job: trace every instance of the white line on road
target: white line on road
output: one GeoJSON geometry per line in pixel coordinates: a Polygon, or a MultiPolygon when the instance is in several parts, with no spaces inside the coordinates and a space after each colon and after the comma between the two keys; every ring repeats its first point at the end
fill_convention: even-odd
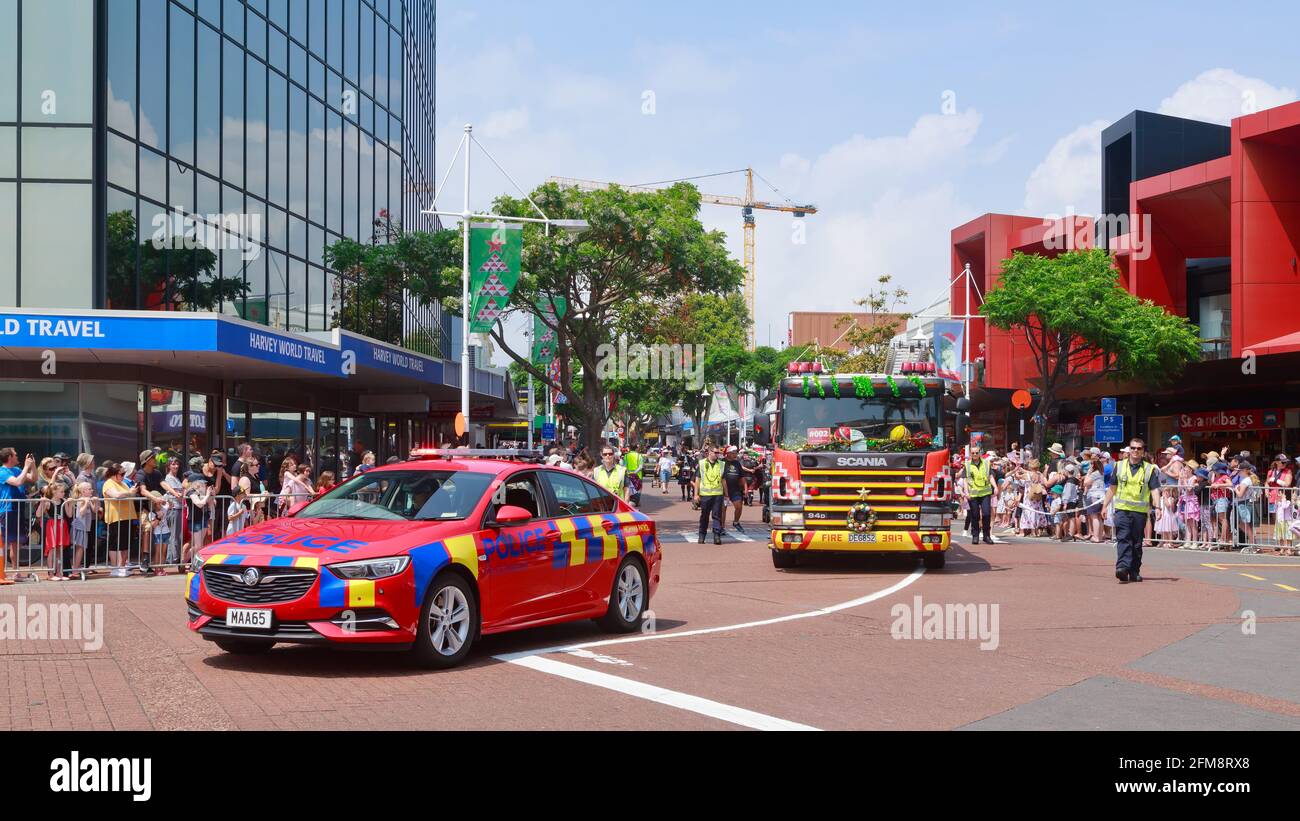
{"type": "Polygon", "coordinates": [[[580,651],[595,647],[734,631],[826,615],[861,606],[891,595],[911,585],[924,575],[925,569],[921,566],[907,577],[885,589],[851,600],[810,611],[740,624],[678,632],[657,633],[496,655],[497,660],[560,676],[716,718],[743,726],[766,730],[817,729],[714,701],[540,657],[552,653],[566,653],[582,657],[580,651]]]}
{"type": "Polygon", "coordinates": [[[537,656],[528,656],[511,660],[515,664],[531,669],[640,698],[742,726],[760,730],[798,730],[809,731],[817,728],[699,697],[537,656]]]}

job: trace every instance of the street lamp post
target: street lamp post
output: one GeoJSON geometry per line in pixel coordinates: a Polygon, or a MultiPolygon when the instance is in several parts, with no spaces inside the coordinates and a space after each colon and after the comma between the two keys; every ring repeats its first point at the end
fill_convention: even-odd
{"type": "Polygon", "coordinates": [[[420,213],[431,216],[459,217],[462,221],[463,239],[462,268],[462,302],[461,411],[468,443],[470,439],[470,416],[469,401],[471,369],[469,360],[470,314],[471,309],[469,288],[470,226],[471,219],[524,222],[543,224],[548,237],[552,224],[573,236],[579,235],[591,226],[584,220],[552,220],[474,137],[472,124],[465,124],[464,133],[441,183],[435,191],[432,206],[420,213]],[[542,218],[508,216],[486,213],[473,213],[470,206],[471,157],[476,144],[493,164],[511,183],[539,214],[542,218]],[[437,209],[437,200],[447,181],[449,174],[462,150],[464,151],[463,209],[459,212],[441,211],[437,209]]]}

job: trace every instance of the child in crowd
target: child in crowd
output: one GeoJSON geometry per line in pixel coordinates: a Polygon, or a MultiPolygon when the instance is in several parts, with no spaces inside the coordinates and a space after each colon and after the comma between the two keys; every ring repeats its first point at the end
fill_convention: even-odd
{"type": "Polygon", "coordinates": [[[246,477],[241,477],[238,483],[233,490],[234,495],[227,509],[227,536],[243,529],[249,525],[252,517],[252,506],[249,499],[249,492],[251,488],[251,481],[246,477]]]}
{"type": "Polygon", "coordinates": [[[190,478],[186,495],[189,506],[189,523],[190,539],[184,550],[181,563],[188,564],[192,560],[192,556],[207,544],[207,535],[215,505],[215,499],[210,492],[206,481],[201,473],[193,473],[190,478]]]}
{"type": "Polygon", "coordinates": [[[1178,505],[1178,499],[1173,488],[1169,487],[1162,490],[1160,494],[1160,508],[1157,513],[1157,519],[1155,525],[1155,531],[1160,540],[1160,547],[1168,549],[1176,546],[1172,543],[1177,540],[1180,530],[1180,525],[1177,513],[1178,505]]]}
{"type": "Polygon", "coordinates": [[[60,481],[52,481],[41,490],[41,500],[37,506],[36,517],[42,524],[42,541],[47,567],[47,579],[54,581],[65,581],[63,573],[63,550],[72,545],[71,533],[69,524],[74,515],[74,506],[71,500],[66,498],[67,485],[60,481]]]}
{"type": "Polygon", "coordinates": [[[94,497],[94,485],[88,481],[79,481],[74,489],[74,517],[72,523],[73,556],[70,571],[79,571],[82,579],[85,579],[86,555],[91,552],[93,535],[96,529],[96,520],[100,510],[99,502],[94,497]]]}
{"type": "Polygon", "coordinates": [[[1059,484],[1051,487],[1049,508],[1050,520],[1055,538],[1061,541],[1066,541],[1065,534],[1067,526],[1065,519],[1063,495],[1064,487],[1059,484]]]}
{"type": "Polygon", "coordinates": [[[1179,516],[1186,530],[1186,541],[1183,546],[1188,549],[1200,549],[1200,532],[1201,510],[1199,495],[1199,487],[1201,479],[1199,472],[1194,472],[1189,469],[1184,472],[1179,483],[1179,516]]]}
{"type": "Polygon", "coordinates": [[[154,569],[154,575],[167,575],[164,567],[167,557],[167,546],[171,538],[171,513],[172,507],[175,503],[170,496],[164,494],[162,501],[158,503],[156,511],[150,513],[152,525],[152,565],[154,569]]]}

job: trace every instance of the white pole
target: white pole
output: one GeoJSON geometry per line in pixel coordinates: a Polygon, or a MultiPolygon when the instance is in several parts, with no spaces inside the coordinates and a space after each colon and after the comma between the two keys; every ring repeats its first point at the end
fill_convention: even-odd
{"type": "Polygon", "coordinates": [[[529,371],[528,376],[529,401],[528,403],[528,435],[527,440],[528,448],[531,452],[534,446],[534,433],[535,407],[533,391],[534,385],[532,374],[529,371]]]}
{"type": "Polygon", "coordinates": [[[464,194],[462,218],[464,235],[463,244],[462,296],[463,316],[461,378],[461,410],[466,432],[466,444],[473,444],[470,420],[469,386],[471,373],[469,355],[470,325],[470,313],[471,309],[469,290],[470,275],[469,270],[470,246],[470,181],[472,150],[472,125],[466,124],[464,128],[467,146],[464,168],[464,194]]]}
{"type": "MultiPolygon", "coordinates": [[[[970,362],[970,321],[971,313],[969,304],[973,279],[969,263],[965,263],[962,279],[964,294],[964,329],[963,338],[964,342],[963,367],[964,395],[969,403],[971,397],[970,362]]],[[[972,457],[972,451],[970,445],[968,427],[968,432],[965,457],[968,465],[972,457]]]]}

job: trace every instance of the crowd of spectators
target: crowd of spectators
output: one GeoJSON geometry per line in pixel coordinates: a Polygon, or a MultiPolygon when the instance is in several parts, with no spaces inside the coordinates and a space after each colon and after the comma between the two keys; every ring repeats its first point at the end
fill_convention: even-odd
{"type": "MultiPolygon", "coordinates": [[[[13,447],[0,448],[0,540],[6,565],[12,572],[40,568],[49,580],[83,579],[97,570],[121,577],[136,572],[145,575],[166,575],[167,568],[187,566],[196,550],[239,530],[286,513],[295,505],[335,486],[336,478],[330,470],[317,473],[300,452],[262,453],[247,442],[229,452],[218,450],[185,461],[174,452],[156,448],[140,452],[134,461],[97,460],[93,454],[83,453],[74,459],[63,451],[38,460],[30,453],[21,458],[13,447]]],[[[374,466],[374,454],[366,450],[359,459],[358,474],[374,466]]]]}

